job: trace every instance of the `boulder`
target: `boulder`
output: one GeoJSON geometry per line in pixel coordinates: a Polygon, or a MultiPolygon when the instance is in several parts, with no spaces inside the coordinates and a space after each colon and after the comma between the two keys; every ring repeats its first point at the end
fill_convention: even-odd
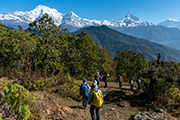
{"type": "MultiPolygon", "coordinates": [[[[130,120],[176,120],[178,119],[174,118],[167,113],[163,112],[161,111],[163,110],[160,110],[161,112],[156,112],[152,111],[148,112],[147,111],[139,112],[132,116],[131,116],[130,120]]],[[[157,110],[159,111],[159,109],[157,110]]]]}

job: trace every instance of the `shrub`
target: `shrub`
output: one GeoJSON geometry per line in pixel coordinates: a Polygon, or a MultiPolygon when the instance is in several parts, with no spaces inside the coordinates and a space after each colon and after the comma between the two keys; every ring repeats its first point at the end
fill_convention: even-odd
{"type": "Polygon", "coordinates": [[[29,118],[30,114],[29,104],[31,100],[35,100],[35,97],[32,95],[31,95],[29,91],[22,86],[17,83],[19,82],[8,82],[4,80],[3,80],[1,84],[0,89],[2,89],[5,94],[5,100],[11,107],[17,117],[18,120],[21,119],[27,120],[29,118]]]}
{"type": "Polygon", "coordinates": [[[67,96],[71,97],[75,99],[78,99],[79,95],[79,84],[81,83],[78,82],[68,74],[65,76],[65,77],[67,81],[65,83],[63,87],[62,92],[61,92],[63,96],[67,96]]]}

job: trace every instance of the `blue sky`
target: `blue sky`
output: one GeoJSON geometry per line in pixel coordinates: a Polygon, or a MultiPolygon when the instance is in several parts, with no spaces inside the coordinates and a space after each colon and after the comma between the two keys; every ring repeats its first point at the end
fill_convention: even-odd
{"type": "Polygon", "coordinates": [[[28,11],[33,10],[36,6],[40,5],[44,5],[56,9],[63,14],[66,14],[72,11],[80,17],[85,18],[92,20],[92,19],[103,20],[120,20],[123,18],[130,12],[134,15],[143,20],[146,21],[154,23],[158,23],[162,21],[164,21],[169,18],[175,19],[179,19],[180,17],[180,0],[0,0],[0,13],[12,12],[19,11],[28,11]]]}

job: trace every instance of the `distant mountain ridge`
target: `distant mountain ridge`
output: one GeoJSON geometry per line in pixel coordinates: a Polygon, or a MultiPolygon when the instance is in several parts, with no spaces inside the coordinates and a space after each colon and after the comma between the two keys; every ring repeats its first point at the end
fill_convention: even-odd
{"type": "Polygon", "coordinates": [[[136,38],[137,37],[130,36],[119,32],[108,27],[103,25],[104,26],[93,26],[85,28],[80,29],[74,33],[79,33],[83,30],[87,31],[90,36],[97,45],[103,46],[110,51],[116,56],[117,54],[115,53],[119,50],[123,51],[126,50],[132,50],[138,53],[140,53],[139,52],[144,54],[148,61],[153,59],[157,59],[158,52],[159,53],[161,53],[162,57],[161,59],[167,61],[180,61],[180,51],[163,45],[148,41],[148,40],[136,38]]]}
{"type": "Polygon", "coordinates": [[[134,16],[130,13],[124,18],[121,20],[117,21],[111,20],[112,21],[104,20],[90,20],[81,18],[75,14],[76,13],[71,12],[68,14],[63,14],[59,12],[55,9],[52,9],[48,7],[42,5],[38,5],[34,10],[28,12],[24,12],[20,11],[11,13],[1,14],[0,15],[0,21],[4,24],[11,27],[12,26],[16,26],[20,25],[24,28],[26,28],[28,27],[28,23],[30,23],[39,18],[44,14],[47,13],[54,20],[55,24],[59,26],[59,25],[63,27],[63,28],[67,27],[69,31],[74,31],[78,29],[83,27],[94,26],[98,26],[105,25],[111,27],[126,27],[145,26],[154,26],[156,25],[149,22],[146,22],[134,16]]]}
{"type": "Polygon", "coordinates": [[[76,13],[71,12],[67,14],[63,14],[54,9],[48,7],[46,6],[40,5],[31,11],[24,12],[20,11],[11,13],[1,14],[0,15],[0,22],[6,25],[7,26],[18,29],[18,25],[21,25],[25,30],[28,26],[28,24],[42,17],[43,14],[47,13],[53,19],[54,23],[58,26],[60,25],[62,28],[66,28],[71,32],[75,31],[81,28],[92,26],[98,26],[105,25],[113,29],[125,34],[134,36],[140,38],[141,38],[154,42],[169,46],[170,47],[180,50],[180,29],[176,28],[168,28],[180,25],[180,20],[175,20],[169,19],[169,21],[163,22],[158,24],[158,25],[148,22],[142,20],[135,16],[130,13],[129,13],[122,19],[118,21],[110,20],[112,21],[104,20],[90,20],[81,18],[75,14],[76,13]]]}
{"type": "Polygon", "coordinates": [[[169,19],[171,18],[168,19],[165,21],[160,22],[158,25],[162,25],[170,28],[179,28],[180,30],[180,18],[178,19],[169,19]]]}

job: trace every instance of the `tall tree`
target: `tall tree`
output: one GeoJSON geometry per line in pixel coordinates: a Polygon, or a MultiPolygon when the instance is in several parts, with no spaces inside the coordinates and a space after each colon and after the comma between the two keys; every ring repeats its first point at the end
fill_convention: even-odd
{"type": "Polygon", "coordinates": [[[124,73],[124,74],[127,78],[139,76],[141,72],[141,70],[149,68],[148,67],[148,63],[144,55],[140,53],[137,54],[137,53],[131,50],[127,50],[129,51],[118,51],[118,56],[114,59],[116,60],[118,64],[116,68],[117,74],[124,73]]]}

